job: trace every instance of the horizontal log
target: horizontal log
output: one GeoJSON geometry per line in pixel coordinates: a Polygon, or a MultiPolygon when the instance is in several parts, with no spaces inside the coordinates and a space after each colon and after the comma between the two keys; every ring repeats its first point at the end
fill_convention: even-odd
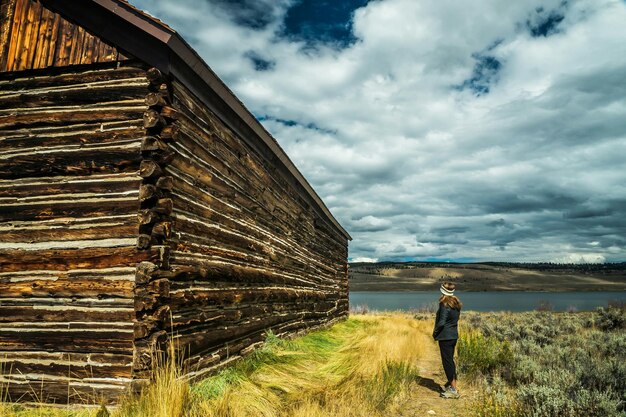
{"type": "Polygon", "coordinates": [[[158,199],[154,207],[155,212],[165,215],[169,215],[172,213],[173,209],[173,200],[170,198],[162,198],[158,199]]]}
{"type": "Polygon", "coordinates": [[[136,247],[141,250],[145,250],[150,248],[151,245],[158,243],[151,235],[145,234],[140,234],[137,238],[137,240],[136,247]]]}
{"type": "Polygon", "coordinates": [[[142,118],[144,109],[143,106],[128,106],[116,105],[116,106],[93,108],[67,108],[35,112],[37,111],[26,112],[22,111],[7,115],[0,115],[0,129],[7,129],[36,126],[49,125],[63,125],[69,123],[79,123],[117,121],[142,118]]]}
{"type": "Polygon", "coordinates": [[[166,239],[170,237],[172,228],[172,223],[168,221],[163,221],[155,224],[152,230],[152,234],[166,239]]]}
{"type": "Polygon", "coordinates": [[[165,151],[169,149],[168,145],[155,136],[148,136],[143,138],[141,146],[141,152],[158,151],[165,151]]]}
{"type": "Polygon", "coordinates": [[[122,142],[143,137],[143,127],[140,120],[123,120],[115,122],[88,124],[80,123],[72,125],[52,126],[36,128],[29,128],[13,130],[4,130],[0,142],[3,148],[14,152],[23,149],[62,147],[68,148],[75,147],[82,147],[88,145],[103,145],[122,142]]]}
{"type": "MultiPolygon", "coordinates": [[[[3,358],[0,362],[5,361],[6,366],[11,368],[11,374],[50,375],[55,375],[68,377],[74,379],[84,379],[96,377],[99,378],[126,378],[128,379],[132,377],[132,362],[120,364],[99,365],[88,363],[83,363],[77,364],[74,358],[70,356],[65,362],[36,361],[32,360],[23,361],[17,360],[10,360],[10,356],[3,358]]],[[[123,357],[128,359],[128,356],[123,357]]]]}
{"type": "Polygon", "coordinates": [[[84,222],[77,225],[65,225],[43,224],[38,221],[28,223],[17,226],[6,226],[0,223],[0,233],[4,242],[26,243],[31,242],[54,241],[63,241],[112,238],[131,238],[137,235],[137,222],[133,217],[129,216],[119,220],[105,219],[109,222],[102,221],[93,223],[88,223],[84,222]]]}
{"type": "Polygon", "coordinates": [[[58,351],[87,351],[113,353],[128,353],[132,351],[133,345],[133,330],[87,330],[79,329],[75,331],[71,330],[57,331],[35,330],[26,332],[21,329],[14,331],[0,327],[0,350],[40,350],[53,352],[58,351]]]}
{"type": "Polygon", "coordinates": [[[142,184],[139,189],[139,200],[143,202],[144,201],[148,200],[157,196],[157,189],[155,185],[149,184],[142,184]]]}
{"type": "Polygon", "coordinates": [[[133,371],[136,376],[141,376],[150,377],[149,373],[152,368],[153,360],[158,352],[163,350],[168,339],[167,331],[159,330],[142,339],[136,339],[133,363],[133,371]]]}
{"type": "Polygon", "coordinates": [[[162,170],[160,166],[154,161],[150,160],[142,160],[140,166],[139,171],[139,175],[143,178],[154,178],[159,176],[162,174],[162,170]]]}
{"type": "Polygon", "coordinates": [[[160,109],[160,113],[159,114],[164,118],[170,121],[175,121],[182,117],[181,116],[180,112],[174,108],[169,106],[164,106],[164,107],[160,109]]]}
{"type": "Polygon", "coordinates": [[[164,118],[157,111],[153,109],[148,109],[143,114],[143,120],[144,128],[149,129],[159,129],[165,126],[166,122],[164,118]]]}
{"type": "Polygon", "coordinates": [[[151,209],[143,209],[139,211],[138,216],[138,223],[141,225],[148,225],[153,223],[157,221],[160,217],[158,213],[151,209]]]}
{"type": "Polygon", "coordinates": [[[74,175],[58,177],[45,177],[5,180],[0,180],[0,200],[6,202],[17,202],[19,198],[60,194],[90,194],[95,195],[127,193],[138,190],[142,180],[136,173],[116,173],[114,174],[93,174],[82,176],[74,175]],[[4,198],[13,198],[11,200],[4,198]]]}
{"type": "Polygon", "coordinates": [[[145,100],[146,105],[150,107],[155,107],[159,108],[165,106],[169,104],[169,99],[163,94],[159,92],[151,92],[146,95],[145,100]]]}
{"type": "Polygon", "coordinates": [[[155,85],[159,85],[165,82],[165,78],[159,69],[152,67],[147,70],[145,74],[147,79],[151,84],[155,85]]]}
{"type": "Polygon", "coordinates": [[[158,253],[151,251],[138,251],[133,247],[90,247],[79,249],[61,249],[39,250],[7,249],[0,250],[0,271],[7,272],[33,270],[60,270],[65,271],[75,269],[92,269],[130,266],[142,261],[158,261],[158,253]]]}
{"type": "Polygon", "coordinates": [[[170,124],[169,124],[163,128],[159,134],[160,138],[166,141],[170,141],[175,140],[177,136],[180,129],[180,127],[178,123],[174,122],[170,124]]]}
{"type": "Polygon", "coordinates": [[[0,323],[20,321],[29,322],[74,322],[87,320],[93,322],[131,322],[135,316],[135,312],[132,306],[128,308],[96,307],[80,307],[51,305],[47,305],[38,303],[38,305],[26,305],[18,306],[0,305],[0,323]]]}
{"type": "Polygon", "coordinates": [[[136,270],[135,279],[136,285],[141,285],[145,284],[150,281],[158,270],[158,266],[154,263],[146,261],[138,263],[136,270]]]}
{"type": "Polygon", "coordinates": [[[161,177],[157,180],[156,185],[159,189],[166,191],[172,191],[173,187],[173,178],[170,176],[165,176],[161,177]]]}
{"type": "Polygon", "coordinates": [[[59,105],[67,106],[84,105],[109,102],[117,102],[127,100],[137,100],[143,98],[147,91],[147,83],[140,79],[127,79],[101,82],[97,84],[82,84],[58,87],[50,87],[46,89],[24,90],[9,94],[0,95],[0,110],[15,108],[32,108],[59,105]]]}
{"type": "Polygon", "coordinates": [[[284,287],[235,288],[229,289],[196,288],[181,290],[173,290],[169,292],[172,306],[185,306],[197,303],[221,305],[232,305],[240,303],[244,303],[278,301],[283,302],[299,300],[305,300],[309,301],[318,300],[329,300],[336,299],[339,295],[304,288],[299,289],[284,287]]]}
{"type": "Polygon", "coordinates": [[[4,297],[110,297],[133,298],[134,282],[126,280],[103,280],[93,276],[82,279],[65,279],[61,278],[31,279],[29,280],[23,279],[17,282],[0,277],[0,294],[4,297]]]}
{"type": "Polygon", "coordinates": [[[219,325],[236,326],[242,323],[277,314],[290,313],[297,313],[306,318],[308,313],[311,317],[326,317],[337,308],[337,300],[333,301],[277,303],[257,303],[234,308],[215,307],[199,305],[182,309],[177,309],[172,317],[170,324],[177,334],[185,334],[205,331],[219,325]]]}
{"type": "Polygon", "coordinates": [[[27,77],[23,76],[24,73],[17,73],[9,79],[0,80],[0,94],[9,94],[9,92],[24,90],[31,90],[42,88],[65,86],[77,84],[95,84],[101,82],[109,82],[113,80],[133,79],[145,77],[146,75],[145,70],[138,67],[126,66],[114,67],[112,64],[111,68],[97,69],[91,69],[84,71],[77,71],[71,67],[67,67],[68,71],[57,74],[45,74],[31,75],[27,77]]]}
{"type": "Polygon", "coordinates": [[[95,173],[110,173],[133,172],[137,170],[141,161],[140,144],[136,142],[120,146],[110,146],[68,149],[61,149],[53,151],[43,152],[18,154],[10,157],[0,158],[0,179],[12,179],[28,177],[41,177],[61,175],[87,175],[95,173]]]}
{"type": "Polygon", "coordinates": [[[0,221],[24,221],[50,219],[62,217],[73,217],[80,218],[119,215],[124,215],[132,213],[137,213],[139,209],[139,202],[136,196],[115,198],[113,195],[113,198],[99,198],[67,199],[59,200],[55,199],[45,200],[41,200],[41,202],[32,202],[28,204],[4,204],[0,203],[0,221]]]}

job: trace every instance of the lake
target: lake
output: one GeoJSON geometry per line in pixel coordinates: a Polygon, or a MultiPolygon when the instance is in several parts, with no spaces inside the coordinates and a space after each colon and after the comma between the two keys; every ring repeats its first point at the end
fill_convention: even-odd
{"type": "MultiPolygon", "coordinates": [[[[458,296],[464,305],[463,309],[482,312],[497,311],[505,311],[518,312],[535,310],[543,304],[548,303],[553,311],[566,311],[573,308],[579,311],[593,310],[598,307],[606,307],[609,301],[626,304],[626,292],[525,292],[511,291],[509,292],[473,292],[459,293],[458,296]]],[[[366,305],[369,310],[412,310],[431,305],[436,305],[438,299],[441,294],[437,291],[430,292],[350,292],[350,308],[366,305]]]]}

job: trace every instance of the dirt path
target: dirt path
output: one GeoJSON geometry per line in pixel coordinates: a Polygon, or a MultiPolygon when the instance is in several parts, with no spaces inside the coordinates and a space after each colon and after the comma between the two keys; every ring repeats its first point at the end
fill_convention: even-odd
{"type": "Polygon", "coordinates": [[[444,384],[446,379],[441,362],[438,345],[433,340],[431,335],[432,329],[432,323],[418,322],[419,333],[416,343],[420,343],[424,348],[422,355],[418,363],[418,367],[421,378],[412,385],[410,395],[404,403],[401,412],[396,416],[401,417],[425,416],[468,417],[467,406],[476,394],[472,387],[467,386],[461,379],[459,385],[460,399],[444,399],[439,396],[439,386],[444,384]]]}

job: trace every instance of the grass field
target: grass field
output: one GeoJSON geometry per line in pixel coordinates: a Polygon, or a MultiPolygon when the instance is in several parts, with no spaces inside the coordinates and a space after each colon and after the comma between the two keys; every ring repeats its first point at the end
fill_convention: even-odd
{"type": "MultiPolygon", "coordinates": [[[[236,416],[307,416],[387,416],[396,414],[411,382],[418,378],[416,365],[422,353],[423,345],[415,340],[423,331],[423,327],[432,324],[420,323],[408,315],[354,316],[330,328],[291,340],[281,340],[269,334],[264,346],[239,363],[215,376],[193,385],[179,378],[180,370],[172,363],[165,364],[155,372],[155,382],[140,395],[127,397],[118,408],[110,411],[112,416],[125,417],[236,416]]],[[[0,403],[0,415],[6,417],[63,416],[96,416],[98,410],[29,408],[0,403]]]]}
{"type": "Polygon", "coordinates": [[[332,327],[290,340],[279,339],[270,334],[264,346],[235,365],[201,382],[192,384],[180,378],[181,371],[174,361],[165,363],[155,370],[154,382],[139,395],[128,396],[118,407],[109,409],[26,407],[0,401],[0,417],[221,417],[401,417],[434,414],[457,417],[567,417],[589,416],[626,417],[626,311],[614,308],[581,313],[530,312],[526,313],[480,313],[466,312],[462,313],[458,351],[461,400],[445,400],[438,397],[438,385],[444,382],[438,349],[431,336],[434,313],[419,313],[415,316],[399,313],[356,314],[332,327]]]}

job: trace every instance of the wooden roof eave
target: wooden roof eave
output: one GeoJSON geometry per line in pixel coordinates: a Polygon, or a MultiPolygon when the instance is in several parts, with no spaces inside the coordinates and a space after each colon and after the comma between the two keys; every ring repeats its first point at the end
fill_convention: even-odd
{"type": "Polygon", "coordinates": [[[277,142],[226,85],[219,78],[193,49],[184,40],[179,34],[164,24],[121,0],[40,0],[45,6],[85,28],[89,31],[137,58],[180,80],[209,108],[257,152],[288,174],[287,178],[295,180],[295,188],[303,191],[302,196],[309,202],[316,212],[347,239],[352,240],[350,236],[334,217],[324,203],[277,142]]]}

